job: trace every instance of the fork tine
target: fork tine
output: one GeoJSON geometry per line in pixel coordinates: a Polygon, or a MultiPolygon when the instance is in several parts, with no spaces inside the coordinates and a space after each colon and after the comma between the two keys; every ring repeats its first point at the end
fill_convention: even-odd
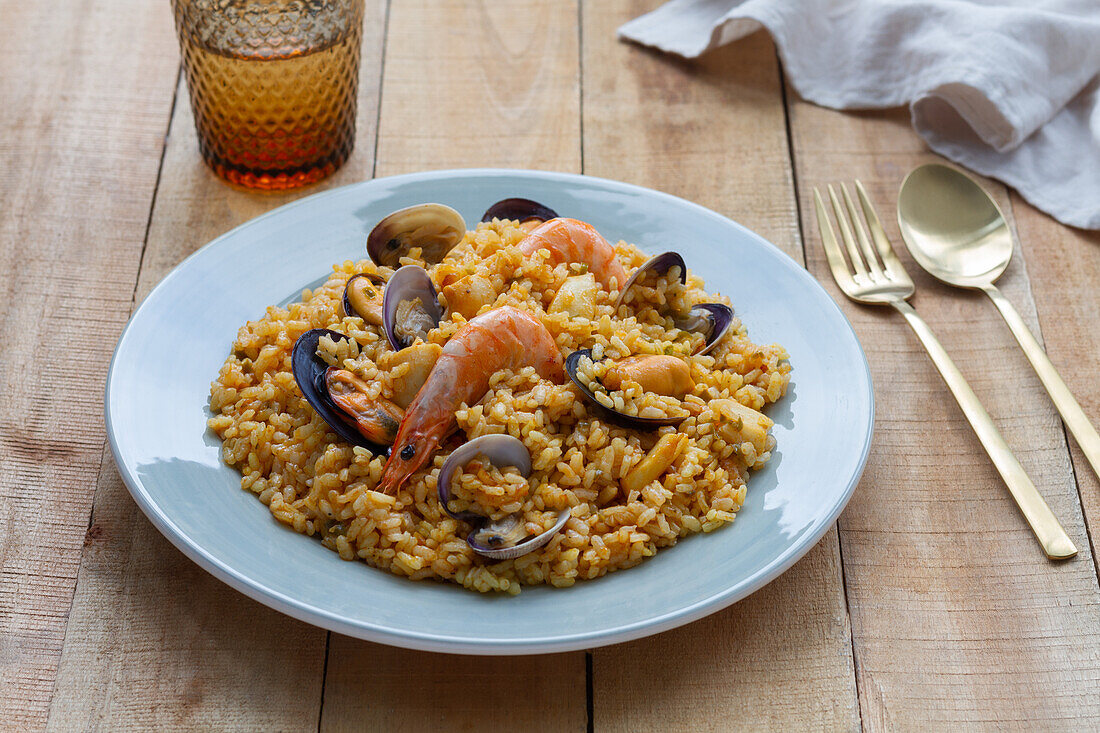
{"type": "Polygon", "coordinates": [[[856,245],[854,237],[847,221],[847,217],[831,183],[827,188],[834,212],[841,231],[841,235],[856,274],[856,278],[861,276],[869,280],[868,273],[856,245]]]}
{"type": "Polygon", "coordinates": [[[827,260],[834,278],[839,286],[846,294],[850,294],[856,285],[839,246],[819,191],[815,186],[813,192],[819,229],[827,260]]]}
{"type": "Polygon", "coordinates": [[[846,185],[841,182],[840,188],[844,203],[849,213],[852,227],[854,231],[872,278],[876,280],[883,280],[885,276],[869,240],[863,223],[863,219],[858,213],[846,185]]]}
{"type": "Polygon", "coordinates": [[[908,276],[889,241],[882,226],[876,211],[862,183],[857,178],[855,185],[871,235],[888,274],[892,278],[908,281],[908,276]]]}

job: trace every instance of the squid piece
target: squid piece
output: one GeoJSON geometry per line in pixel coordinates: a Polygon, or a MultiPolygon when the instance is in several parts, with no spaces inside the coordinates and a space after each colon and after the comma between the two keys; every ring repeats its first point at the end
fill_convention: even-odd
{"type": "Polygon", "coordinates": [[[406,409],[413,400],[420,389],[426,381],[432,369],[443,350],[440,345],[432,343],[417,343],[393,354],[387,367],[391,370],[403,364],[410,364],[410,369],[400,376],[393,378],[394,401],[400,408],[406,409]]]}
{"type": "Polygon", "coordinates": [[[595,318],[596,298],[599,291],[599,285],[591,273],[581,275],[567,278],[551,302],[548,312],[553,313],[565,313],[574,318],[581,317],[591,320],[595,318]]]}
{"type": "Polygon", "coordinates": [[[737,444],[748,442],[752,444],[758,455],[767,452],[768,432],[775,422],[763,414],[732,399],[717,399],[710,401],[709,406],[723,418],[716,432],[728,443],[737,444]]]}
{"type": "Polygon", "coordinates": [[[625,492],[639,491],[661,476],[681,454],[689,442],[688,435],[681,433],[670,433],[661,437],[647,455],[622,478],[620,484],[625,492]]]}
{"type": "Polygon", "coordinates": [[[474,318],[483,306],[490,305],[495,301],[498,295],[491,283],[487,279],[470,275],[444,286],[442,290],[450,310],[458,313],[468,320],[474,318]]]}

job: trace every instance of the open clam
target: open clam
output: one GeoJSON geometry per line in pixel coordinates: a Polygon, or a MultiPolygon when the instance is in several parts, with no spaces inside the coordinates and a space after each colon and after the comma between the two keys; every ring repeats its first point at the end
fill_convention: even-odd
{"type": "Polygon", "coordinates": [[[436,203],[427,203],[400,209],[381,220],[369,234],[367,242],[367,253],[376,264],[397,268],[400,264],[400,259],[408,254],[413,247],[421,248],[421,257],[427,264],[436,264],[442,261],[448,252],[461,242],[467,230],[463,217],[451,207],[436,203]]]}
{"type": "Polygon", "coordinates": [[[553,210],[536,201],[522,198],[509,198],[497,202],[488,208],[481,219],[482,222],[489,222],[494,219],[519,221],[522,225],[530,222],[539,223],[552,219],[558,218],[558,214],[553,210]]]}
{"type": "Polygon", "coordinates": [[[684,421],[688,415],[671,417],[646,417],[625,414],[603,404],[599,400],[582,378],[577,374],[582,358],[593,359],[590,349],[582,349],[571,353],[565,360],[565,371],[573,382],[590,402],[597,407],[597,411],[604,415],[610,420],[626,427],[651,430],[668,425],[676,425],[684,421]]]}
{"type": "Polygon", "coordinates": [[[353,445],[364,447],[376,454],[384,454],[386,448],[365,438],[356,428],[352,419],[336,405],[329,393],[326,378],[329,365],[316,354],[320,338],[327,335],[335,341],[351,337],[326,329],[311,329],[300,336],[293,347],[291,359],[294,377],[305,399],[338,436],[353,445]]]}
{"type": "MultiPolygon", "coordinates": [[[[695,304],[688,313],[670,313],[676,328],[685,331],[703,334],[705,340],[703,346],[695,354],[700,355],[705,354],[712,350],[728,331],[733,321],[733,312],[730,307],[720,303],[695,304]]],[[[679,267],[679,278],[682,285],[687,283],[687,267],[681,255],[670,251],[655,256],[635,270],[621,289],[616,307],[622,304],[630,288],[642,277],[652,271],[662,275],[674,267],[679,267]]]]}
{"type": "Polygon", "coordinates": [[[628,292],[638,279],[652,271],[659,275],[663,275],[675,266],[679,267],[681,285],[687,282],[687,267],[681,255],[675,252],[670,251],[656,255],[637,268],[630,276],[621,288],[615,307],[622,305],[628,292]]]}
{"type": "Polygon", "coordinates": [[[453,512],[449,506],[453,481],[462,468],[479,454],[484,456],[496,467],[514,466],[526,477],[532,472],[529,451],[521,441],[509,435],[492,434],[473,439],[453,451],[444,463],[438,476],[438,495],[441,506],[447,514],[472,526],[466,541],[477,554],[496,560],[515,558],[543,547],[560,531],[570,516],[570,509],[562,510],[551,528],[537,535],[526,534],[522,516],[511,515],[497,522],[490,522],[484,516],[470,512],[453,512]]]}
{"type": "Polygon", "coordinates": [[[733,311],[728,305],[718,303],[695,304],[684,318],[674,318],[674,322],[677,328],[686,331],[701,333],[705,339],[704,346],[694,355],[701,355],[706,354],[714,348],[725,335],[733,323],[733,311]]]}
{"type": "Polygon", "coordinates": [[[417,338],[425,339],[429,331],[437,326],[442,317],[435,288],[425,269],[414,265],[409,265],[400,268],[391,276],[385,287],[382,300],[382,328],[393,350],[400,350],[414,343],[417,338]]]}

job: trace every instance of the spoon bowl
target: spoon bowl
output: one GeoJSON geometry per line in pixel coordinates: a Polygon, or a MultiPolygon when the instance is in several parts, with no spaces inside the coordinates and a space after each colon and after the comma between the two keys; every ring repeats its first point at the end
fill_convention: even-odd
{"type": "Polygon", "coordinates": [[[942,164],[928,164],[911,171],[902,184],[898,199],[898,220],[902,235],[913,257],[928,272],[942,281],[959,287],[982,288],[993,283],[1005,270],[1013,254],[1013,241],[1008,225],[999,207],[978,183],[962,172],[942,164]]]}
{"type": "Polygon", "coordinates": [[[982,290],[994,302],[1040,379],[1069,430],[1077,440],[1094,471],[1100,477],[1100,436],[1020,314],[994,284],[1010,262],[1013,249],[1012,237],[1002,212],[985,190],[966,174],[942,164],[927,164],[912,171],[903,182],[898,198],[898,219],[900,231],[911,253],[920,266],[940,280],[951,285],[982,290]]]}

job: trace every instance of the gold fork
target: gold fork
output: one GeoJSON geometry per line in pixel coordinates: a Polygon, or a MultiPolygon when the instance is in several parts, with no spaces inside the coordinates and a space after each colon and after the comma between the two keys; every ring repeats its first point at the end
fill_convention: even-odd
{"type": "Polygon", "coordinates": [[[813,191],[819,228],[830,269],[840,289],[851,299],[860,303],[890,305],[903,315],[926,349],[974,430],[1048,557],[1052,559],[1067,559],[1078,553],[1076,548],[994,425],[991,418],[956,366],[926,323],[906,301],[914,292],[914,285],[898,259],[862,184],[857,179],[855,186],[866,222],[865,228],[846,186],[840,185],[843,207],[832,185],[827,190],[851,266],[850,268],[838,243],[821,196],[816,187],[813,191]]]}

